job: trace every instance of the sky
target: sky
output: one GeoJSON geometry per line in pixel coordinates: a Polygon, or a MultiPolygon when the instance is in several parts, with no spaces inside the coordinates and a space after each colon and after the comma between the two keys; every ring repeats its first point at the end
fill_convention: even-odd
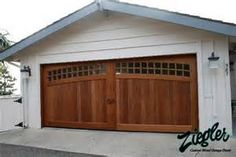
{"type": "MultiPolygon", "coordinates": [[[[26,37],[50,24],[92,2],[94,0],[0,0],[0,32],[4,33],[7,32],[9,33],[8,38],[12,41],[17,42],[26,37]]],[[[156,8],[164,9],[177,12],[188,14],[195,15],[207,18],[210,18],[227,22],[236,23],[236,10],[235,8],[236,4],[236,0],[119,0],[122,2],[132,3],[151,7],[156,8]]],[[[19,69],[10,66],[10,70],[15,77],[19,78],[19,69]]],[[[19,87],[19,79],[16,84],[17,94],[20,92],[19,87]]]]}

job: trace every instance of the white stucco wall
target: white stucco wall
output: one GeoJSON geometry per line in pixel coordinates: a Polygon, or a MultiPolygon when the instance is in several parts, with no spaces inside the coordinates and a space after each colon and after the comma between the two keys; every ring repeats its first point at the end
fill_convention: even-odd
{"type": "Polygon", "coordinates": [[[100,13],[96,13],[51,36],[18,54],[15,58],[21,60],[22,65],[29,65],[32,70],[32,76],[28,81],[28,94],[27,96],[29,104],[29,127],[41,128],[40,91],[40,64],[78,61],[99,60],[148,56],[153,56],[179,54],[189,54],[195,53],[197,56],[198,82],[198,96],[199,118],[199,126],[201,131],[211,126],[214,122],[219,121],[221,126],[225,126],[230,133],[232,126],[230,100],[230,83],[229,74],[225,73],[226,64],[229,64],[228,47],[228,37],[194,29],[159,21],[156,21],[145,18],[113,13],[109,13],[108,17],[100,13]],[[209,70],[208,65],[208,58],[213,51],[218,56],[220,56],[221,68],[216,71],[209,70]]]}

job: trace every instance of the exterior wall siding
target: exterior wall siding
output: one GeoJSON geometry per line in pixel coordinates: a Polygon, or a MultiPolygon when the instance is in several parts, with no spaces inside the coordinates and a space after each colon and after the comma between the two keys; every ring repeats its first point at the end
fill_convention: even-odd
{"type": "Polygon", "coordinates": [[[14,58],[21,59],[22,65],[29,65],[32,70],[32,77],[28,80],[28,84],[29,120],[30,127],[41,128],[40,89],[40,64],[80,61],[99,60],[137,57],[184,54],[197,54],[198,82],[198,95],[199,117],[199,126],[201,131],[211,126],[215,121],[219,121],[221,125],[227,128],[230,133],[232,126],[230,100],[230,93],[229,74],[227,75],[225,71],[225,65],[229,64],[228,47],[228,38],[225,36],[168,23],[152,20],[146,18],[138,17],[115,13],[110,13],[106,16],[99,12],[91,15],[38,43],[25,50],[21,53],[14,58]],[[209,70],[208,65],[208,58],[213,51],[220,57],[222,67],[215,71],[209,70]]]}

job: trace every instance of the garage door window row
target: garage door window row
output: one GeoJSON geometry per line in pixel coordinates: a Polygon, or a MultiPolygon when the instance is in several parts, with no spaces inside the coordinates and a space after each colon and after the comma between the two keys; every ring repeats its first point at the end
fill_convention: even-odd
{"type": "Polygon", "coordinates": [[[106,69],[105,64],[95,63],[97,64],[84,64],[76,65],[55,69],[48,71],[48,81],[58,80],[70,78],[77,77],[89,76],[96,75],[100,75],[105,74],[106,69]]]}
{"type": "Polygon", "coordinates": [[[181,63],[164,62],[156,61],[143,61],[139,62],[135,61],[136,62],[122,62],[116,63],[116,74],[153,74],[162,75],[170,75],[186,77],[190,77],[190,70],[191,68],[189,64],[181,63]]]}

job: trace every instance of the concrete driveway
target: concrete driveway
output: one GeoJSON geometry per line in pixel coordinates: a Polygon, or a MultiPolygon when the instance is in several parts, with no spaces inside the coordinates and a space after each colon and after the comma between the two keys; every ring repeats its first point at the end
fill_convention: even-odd
{"type": "Polygon", "coordinates": [[[163,133],[154,133],[132,132],[103,131],[91,130],[66,129],[45,128],[43,129],[33,129],[17,130],[6,132],[0,133],[0,143],[11,144],[23,146],[27,146],[41,148],[72,152],[91,154],[104,155],[110,157],[179,157],[236,157],[236,139],[232,138],[227,142],[216,142],[212,143],[204,149],[213,150],[214,147],[216,150],[224,150],[222,149],[232,150],[229,152],[220,151],[204,152],[192,152],[203,148],[199,146],[190,146],[184,153],[180,153],[178,149],[183,141],[177,140],[177,134],[163,133]]]}

